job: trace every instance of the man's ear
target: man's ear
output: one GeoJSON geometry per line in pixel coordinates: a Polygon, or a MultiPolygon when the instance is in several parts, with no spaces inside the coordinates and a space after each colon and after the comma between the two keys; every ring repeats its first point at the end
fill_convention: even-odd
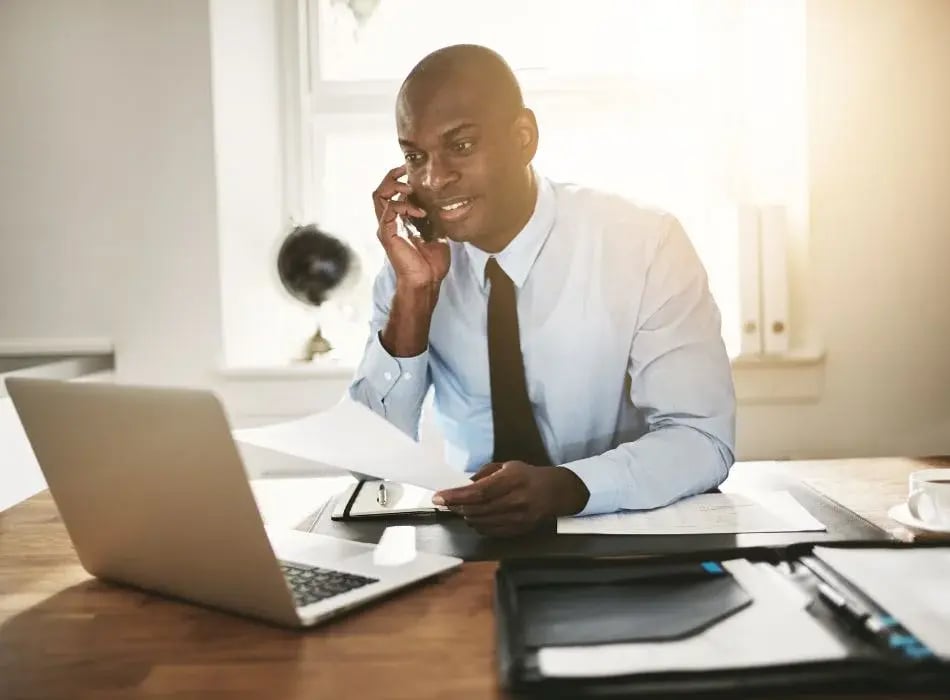
{"type": "Polygon", "coordinates": [[[519,150],[522,155],[523,164],[526,166],[531,163],[537,152],[539,135],[537,123],[535,115],[532,110],[524,107],[514,121],[514,132],[519,150]]]}

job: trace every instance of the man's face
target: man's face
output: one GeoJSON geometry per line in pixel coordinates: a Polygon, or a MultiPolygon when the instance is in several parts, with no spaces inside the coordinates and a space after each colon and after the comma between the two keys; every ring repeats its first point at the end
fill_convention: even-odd
{"type": "Polygon", "coordinates": [[[464,241],[491,250],[492,242],[516,226],[524,206],[524,172],[529,161],[513,127],[515,115],[498,113],[489,106],[492,101],[477,84],[460,76],[458,80],[443,81],[437,85],[410,85],[401,94],[397,107],[397,132],[406,161],[408,179],[417,201],[427,213],[436,234],[460,242],[464,241]]]}

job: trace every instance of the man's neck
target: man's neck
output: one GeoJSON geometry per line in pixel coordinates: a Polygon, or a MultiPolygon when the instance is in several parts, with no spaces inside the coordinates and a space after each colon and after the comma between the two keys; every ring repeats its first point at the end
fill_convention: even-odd
{"type": "Polygon", "coordinates": [[[520,201],[518,215],[513,218],[514,224],[500,232],[489,241],[485,241],[476,246],[487,253],[494,254],[498,253],[505,249],[508,245],[524,228],[533,215],[537,200],[538,186],[533,170],[529,170],[526,177],[525,186],[526,191],[520,201]]]}

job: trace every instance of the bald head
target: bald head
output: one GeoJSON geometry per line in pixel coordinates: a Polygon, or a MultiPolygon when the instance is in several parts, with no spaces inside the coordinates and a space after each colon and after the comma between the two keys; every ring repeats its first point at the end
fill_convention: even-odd
{"type": "Polygon", "coordinates": [[[410,72],[402,84],[397,101],[397,116],[401,114],[415,102],[428,102],[441,90],[448,86],[464,85],[467,91],[493,112],[506,115],[514,115],[524,107],[522,92],[515,76],[507,62],[497,53],[483,46],[471,44],[461,44],[447,47],[434,51],[422,59],[410,72]]]}
{"type": "Polygon", "coordinates": [[[443,48],[425,57],[408,75],[400,90],[396,106],[397,137],[405,158],[407,181],[416,202],[427,212],[434,233],[461,242],[469,242],[491,252],[501,250],[519,231],[532,213],[537,192],[530,164],[536,152],[538,137],[535,115],[524,106],[520,88],[509,66],[498,54],[482,46],[460,45],[443,48]]]}

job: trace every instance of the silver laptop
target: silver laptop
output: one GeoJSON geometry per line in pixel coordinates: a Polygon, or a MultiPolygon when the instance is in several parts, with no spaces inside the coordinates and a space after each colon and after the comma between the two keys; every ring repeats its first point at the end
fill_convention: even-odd
{"type": "Polygon", "coordinates": [[[414,551],[414,541],[372,545],[297,531],[276,531],[264,527],[223,409],[213,393],[198,390],[8,378],[7,387],[81,563],[90,574],[111,581],[288,626],[309,626],[417,581],[454,568],[462,562],[456,558],[414,551]]]}

